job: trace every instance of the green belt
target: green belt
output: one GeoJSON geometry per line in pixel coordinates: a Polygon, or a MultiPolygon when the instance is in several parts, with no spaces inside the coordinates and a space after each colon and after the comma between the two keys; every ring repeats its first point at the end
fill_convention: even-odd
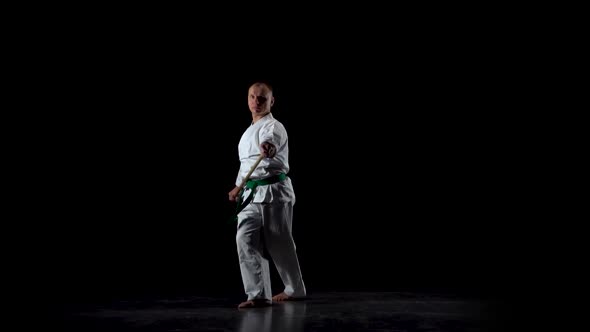
{"type": "Polygon", "coordinates": [[[247,180],[245,187],[251,189],[251,190],[247,198],[241,203],[241,198],[243,191],[240,192],[237,206],[235,214],[234,221],[237,221],[237,216],[251,201],[253,197],[256,187],[263,185],[268,185],[276,183],[285,180],[288,176],[284,173],[279,173],[279,174],[267,178],[254,180],[247,180]]]}

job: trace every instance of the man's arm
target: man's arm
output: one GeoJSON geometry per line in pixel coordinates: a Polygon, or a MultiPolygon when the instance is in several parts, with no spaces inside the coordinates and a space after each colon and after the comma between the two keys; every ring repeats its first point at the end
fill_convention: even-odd
{"type": "Polygon", "coordinates": [[[261,144],[261,153],[257,160],[252,166],[247,175],[245,176],[240,185],[237,186],[228,193],[229,199],[231,201],[236,201],[242,189],[246,184],[251,175],[261,161],[266,155],[270,155],[274,156],[276,150],[272,144],[269,145],[265,145],[264,152],[261,144]]]}

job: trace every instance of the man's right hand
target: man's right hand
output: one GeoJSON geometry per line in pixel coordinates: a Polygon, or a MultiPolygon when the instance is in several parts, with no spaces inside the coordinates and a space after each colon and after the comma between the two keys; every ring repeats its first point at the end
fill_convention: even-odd
{"type": "Polygon", "coordinates": [[[240,194],[241,188],[237,186],[235,188],[228,193],[229,199],[229,201],[235,202],[240,194]]]}

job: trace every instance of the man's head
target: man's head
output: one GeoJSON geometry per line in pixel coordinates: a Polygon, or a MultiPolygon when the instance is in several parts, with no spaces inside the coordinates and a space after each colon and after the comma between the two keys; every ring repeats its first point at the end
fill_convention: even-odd
{"type": "Polygon", "coordinates": [[[248,105],[253,117],[256,118],[260,118],[271,112],[270,111],[274,103],[274,100],[272,88],[268,83],[258,82],[251,85],[248,92],[248,105]]]}

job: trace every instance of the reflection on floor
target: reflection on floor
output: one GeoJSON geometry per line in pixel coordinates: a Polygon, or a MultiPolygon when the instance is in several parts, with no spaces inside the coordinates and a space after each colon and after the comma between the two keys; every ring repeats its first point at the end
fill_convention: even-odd
{"type": "Polygon", "coordinates": [[[449,331],[457,332],[468,331],[500,331],[502,322],[496,310],[500,304],[485,300],[455,296],[417,293],[389,292],[325,292],[310,295],[306,301],[276,303],[271,307],[237,310],[238,299],[193,296],[184,298],[120,301],[99,305],[73,307],[63,311],[62,322],[66,331],[215,331],[263,332],[276,331],[289,332],[322,331],[449,331]]]}

